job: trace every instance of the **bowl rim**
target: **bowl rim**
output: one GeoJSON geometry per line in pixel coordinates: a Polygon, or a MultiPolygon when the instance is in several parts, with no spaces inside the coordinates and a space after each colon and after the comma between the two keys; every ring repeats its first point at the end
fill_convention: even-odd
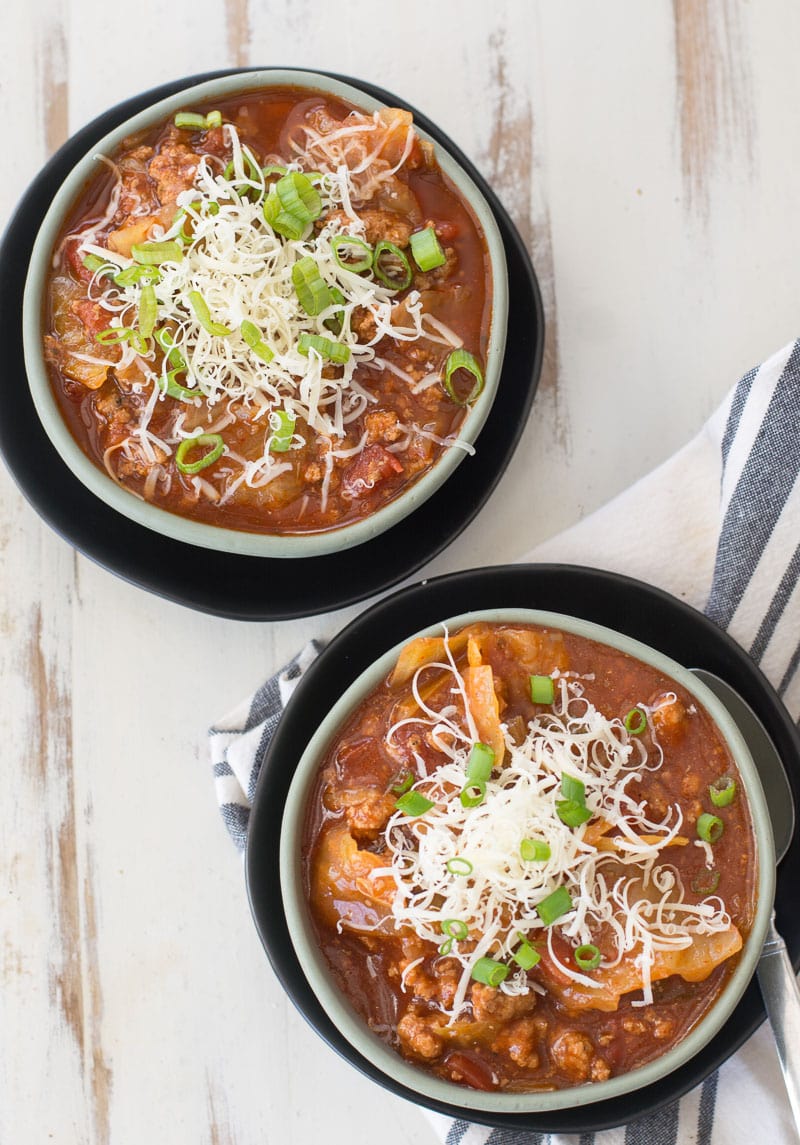
{"type": "Polygon", "coordinates": [[[415,511],[449,479],[479,435],[489,413],[499,383],[505,349],[508,313],[508,288],[506,258],[502,237],[491,206],[469,174],[445,148],[417,124],[418,135],[433,145],[440,168],[456,188],[484,236],[492,281],[491,319],[484,371],[485,387],[461,424],[456,441],[430,470],[389,503],[363,519],[323,532],[285,535],[251,532],[194,521],[144,501],[117,484],[88,458],[70,432],[53,393],[43,353],[42,312],[51,253],[65,216],[97,169],[96,154],[114,149],[128,136],[149,127],[186,106],[187,101],[221,99],[260,88],[299,87],[340,98],[367,112],[389,106],[377,97],[327,73],[295,68],[253,69],[232,72],[188,86],[147,106],[107,133],[78,160],[56,192],[35,238],[25,282],[22,320],[25,369],[34,407],[51,443],[74,476],[106,505],[149,530],[188,544],[232,554],[273,558],[306,558],[339,552],[373,539],[415,511]]]}
{"type": "Polygon", "coordinates": [[[282,814],[279,853],[281,895],[290,939],[302,971],[324,1011],[354,1049],[395,1082],[418,1094],[452,1107],[498,1114],[539,1113],[574,1108],[619,1097],[652,1084],[682,1066],[707,1045],[728,1020],[754,974],[771,915],[775,892],[776,868],[772,829],[758,771],[743,737],[729,712],[705,684],[678,662],[653,647],[606,626],[561,612],[508,607],[465,612],[424,627],[385,652],[350,684],[312,735],[295,769],[282,814]],[[315,941],[302,886],[299,846],[307,801],[324,751],[352,709],[387,676],[401,648],[416,636],[441,634],[444,624],[452,629],[480,620],[539,624],[593,639],[628,654],[657,669],[681,684],[705,707],[732,752],[746,792],[753,825],[758,869],[755,891],[756,907],[752,927],[731,977],[706,1015],[673,1049],[646,1065],[608,1080],[545,1093],[510,1094],[489,1093],[463,1088],[430,1075],[403,1059],[372,1032],[332,982],[327,964],[315,941]]]}

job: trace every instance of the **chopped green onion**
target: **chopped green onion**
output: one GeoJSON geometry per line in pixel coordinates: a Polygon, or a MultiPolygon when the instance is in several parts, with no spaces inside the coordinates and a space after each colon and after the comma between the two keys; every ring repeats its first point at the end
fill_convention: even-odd
{"type": "Polygon", "coordinates": [[[225,449],[225,444],[221,434],[203,434],[183,440],[178,446],[175,457],[177,467],[182,474],[193,475],[208,467],[221,457],[225,449]],[[209,446],[209,450],[197,460],[193,462],[186,461],[187,455],[197,447],[209,446]]]}
{"type": "Polygon", "coordinates": [[[522,934],[518,932],[521,943],[512,956],[513,960],[522,969],[526,971],[531,969],[537,965],[541,959],[541,955],[522,934]]]}
{"type": "Polygon", "coordinates": [[[282,208],[281,202],[273,185],[265,200],[263,207],[263,215],[265,220],[272,228],[277,233],[288,239],[296,241],[301,239],[308,225],[308,222],[295,216],[282,208]]]}
{"type": "Polygon", "coordinates": [[[424,814],[434,806],[434,802],[427,798],[418,791],[410,790],[401,796],[395,803],[395,808],[410,817],[417,817],[424,814]]]}
{"type": "Polygon", "coordinates": [[[443,956],[447,956],[451,952],[453,944],[453,938],[448,938],[445,942],[441,944],[438,950],[439,955],[443,956]]]}
{"type": "Polygon", "coordinates": [[[412,772],[408,772],[402,777],[400,782],[391,788],[392,792],[398,794],[402,794],[409,790],[413,786],[414,778],[412,772]]]}
{"type": "Polygon", "coordinates": [[[301,172],[293,171],[288,172],[277,181],[274,188],[283,210],[301,221],[306,225],[319,217],[322,211],[322,198],[307,176],[301,172]]]}
{"type": "Polygon", "coordinates": [[[536,908],[537,913],[545,926],[549,926],[573,908],[572,899],[567,889],[562,885],[540,902],[536,908]]]}
{"type": "Polygon", "coordinates": [[[584,803],[574,800],[563,799],[556,802],[556,812],[558,816],[564,824],[570,827],[577,827],[589,820],[592,816],[592,812],[586,807],[584,803]]]}
{"type": "Polygon", "coordinates": [[[350,347],[317,335],[302,333],[299,339],[297,349],[300,354],[307,356],[311,350],[315,351],[323,358],[338,364],[344,364],[348,362],[350,357],[350,347]]]}
{"type": "MultiPolygon", "coordinates": [[[[260,185],[262,181],[262,173],[260,168],[251,157],[249,154],[243,151],[242,154],[243,168],[246,170],[242,177],[236,176],[237,180],[243,178],[251,183],[257,184],[257,187],[247,188],[248,191],[258,192],[256,198],[260,197],[260,185]]],[[[235,169],[235,164],[232,159],[225,167],[223,176],[225,180],[232,181],[236,174],[235,169]]]]}
{"type": "Polygon", "coordinates": [[[138,310],[138,327],[140,335],[144,338],[148,338],[153,334],[158,308],[155,290],[152,284],[147,283],[142,286],[140,294],[138,310]]]}
{"type": "Polygon", "coordinates": [[[181,262],[184,256],[180,244],[174,240],[164,240],[166,241],[135,244],[131,247],[131,253],[135,262],[144,265],[160,265],[166,262],[181,262]]]}
{"type": "Polygon", "coordinates": [[[472,979],[496,989],[505,979],[509,973],[509,968],[503,964],[492,958],[484,956],[478,959],[472,968],[471,975],[472,979]]]}
{"type": "Polygon", "coordinates": [[[296,421],[295,415],[284,410],[275,410],[270,415],[270,423],[272,427],[272,433],[269,440],[269,451],[275,453],[288,451],[292,443],[296,421]]]}
{"type": "Polygon", "coordinates": [[[704,813],[699,816],[696,826],[698,835],[701,840],[712,844],[718,842],[724,831],[724,822],[718,817],[708,813],[704,813]]]}
{"type": "Polygon", "coordinates": [[[262,340],[261,333],[256,325],[248,320],[241,322],[240,331],[243,339],[257,357],[264,362],[268,364],[274,359],[274,353],[268,345],[262,340]]]}
{"type": "Polygon", "coordinates": [[[460,794],[460,800],[463,807],[468,808],[476,807],[483,803],[486,793],[486,782],[475,782],[464,787],[460,794]]]}
{"type": "Polygon", "coordinates": [[[447,919],[440,924],[442,932],[447,936],[452,938],[457,941],[463,941],[469,936],[469,929],[467,925],[464,921],[457,919],[447,919]]]}
{"type": "Polygon", "coordinates": [[[179,370],[186,370],[187,366],[184,358],[181,352],[175,344],[170,330],[166,327],[162,327],[154,331],[154,336],[157,343],[165,353],[169,364],[179,370]]]}
{"type": "Polygon", "coordinates": [[[129,341],[137,354],[145,354],[148,350],[148,344],[146,339],[136,330],[132,329],[129,341]]]}
{"type": "Polygon", "coordinates": [[[411,284],[412,278],[412,273],[410,265],[404,253],[394,244],[386,240],[381,240],[375,246],[373,255],[372,268],[377,278],[387,287],[393,290],[403,290],[411,284]]]}
{"type": "Polygon", "coordinates": [[[175,127],[183,129],[202,130],[206,128],[207,122],[206,117],[197,113],[190,113],[182,112],[176,114],[174,118],[174,123],[175,127]]]}
{"type": "Polygon", "coordinates": [[[628,712],[624,718],[624,725],[629,734],[634,735],[639,735],[643,733],[647,726],[647,715],[641,708],[635,707],[628,712]]]}
{"type": "Polygon", "coordinates": [[[475,357],[463,348],[452,351],[446,362],[443,384],[445,390],[452,401],[459,405],[470,405],[478,398],[484,387],[484,378],[480,367],[475,357]],[[467,397],[463,400],[458,394],[453,383],[453,376],[462,370],[474,377],[474,383],[467,397]]]}
{"type": "Polygon", "coordinates": [[[199,291],[189,291],[188,300],[199,323],[209,334],[222,337],[229,336],[232,332],[229,328],[212,320],[208,306],[199,291]]]}
{"type": "Polygon", "coordinates": [[[113,280],[116,285],[126,287],[143,283],[156,283],[160,281],[161,275],[156,265],[139,265],[125,268],[114,275],[113,280]]]}
{"type": "Polygon", "coordinates": [[[95,340],[102,345],[113,345],[129,341],[134,333],[129,327],[120,326],[118,327],[109,327],[95,334],[95,340]]]}
{"type": "Polygon", "coordinates": [[[371,268],[373,259],[372,247],[363,240],[355,236],[347,235],[337,235],[330,241],[335,260],[341,268],[357,273],[371,268]]]}
{"type": "Polygon", "coordinates": [[[547,861],[551,856],[551,848],[545,841],[537,839],[524,838],[520,845],[520,856],[524,862],[540,862],[547,861]]]}
{"type": "Polygon", "coordinates": [[[585,804],[585,786],[582,781],[566,773],[562,773],[561,782],[561,791],[565,800],[573,801],[581,804],[585,804]]]}
{"type": "Polygon", "coordinates": [[[83,266],[94,274],[100,273],[113,275],[116,270],[116,266],[94,254],[88,253],[82,260],[83,266]]]}
{"type": "Polygon", "coordinates": [[[222,127],[222,113],[218,110],[214,110],[209,112],[205,118],[205,125],[207,129],[222,127]]]}
{"type": "Polygon", "coordinates": [[[583,970],[591,970],[595,969],[599,966],[602,959],[602,955],[598,947],[593,944],[582,944],[576,948],[574,955],[575,961],[579,968],[583,970]]]}
{"type": "Polygon", "coordinates": [[[704,895],[712,894],[717,890],[720,880],[720,873],[716,870],[700,872],[693,880],[692,885],[692,889],[694,893],[704,895]]]}
{"type": "Polygon", "coordinates": [[[490,777],[495,762],[495,752],[491,747],[483,743],[476,742],[472,747],[466,766],[466,777],[468,781],[473,782],[485,783],[490,777]]]}
{"type": "MultiPolygon", "coordinates": [[[[335,311],[330,318],[324,320],[324,325],[333,333],[339,335],[342,329],[344,320],[344,311],[340,309],[335,311]]],[[[341,306],[345,304],[346,299],[342,292],[335,286],[329,288],[329,290],[332,302],[341,306]]]]}
{"type": "Polygon", "coordinates": [[[270,165],[262,168],[262,174],[265,181],[274,175],[280,177],[284,176],[286,173],[286,167],[279,165],[270,165]]]}
{"type": "Polygon", "coordinates": [[[725,775],[716,780],[713,784],[709,786],[709,796],[712,802],[716,807],[720,808],[728,806],[733,800],[736,794],[737,788],[736,782],[732,777],[725,775]]]}
{"type": "Polygon", "coordinates": [[[554,701],[555,690],[552,676],[530,675],[530,693],[532,702],[539,704],[552,704],[554,701]]]}
{"type": "Polygon", "coordinates": [[[183,386],[175,380],[178,375],[185,373],[185,367],[178,367],[168,372],[165,379],[160,377],[156,379],[159,386],[166,395],[184,401],[193,401],[204,396],[198,388],[192,389],[183,386]]]}
{"type": "Polygon", "coordinates": [[[293,284],[299,300],[306,313],[312,316],[318,315],[324,310],[331,305],[331,300],[329,288],[321,276],[317,264],[312,257],[306,256],[293,264],[291,274],[293,284]]]}
{"type": "Polygon", "coordinates": [[[456,856],[448,860],[445,865],[449,873],[459,876],[467,876],[474,872],[473,864],[468,860],[460,856],[456,856]]]}
{"type": "Polygon", "coordinates": [[[410,244],[413,257],[421,271],[426,272],[442,265],[446,262],[446,258],[433,227],[429,226],[423,230],[412,233],[410,237],[410,244]]]}

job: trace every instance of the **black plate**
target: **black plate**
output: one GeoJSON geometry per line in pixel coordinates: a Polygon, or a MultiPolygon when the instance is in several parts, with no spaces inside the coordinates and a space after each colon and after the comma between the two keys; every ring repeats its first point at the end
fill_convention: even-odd
{"type": "MultiPolygon", "coordinates": [[[[592,569],[553,565],[515,565],[450,574],[402,590],[364,612],[329,645],[302,680],[278,726],[260,773],[250,824],[246,868],[251,908],[271,964],[297,1008],[329,1045],[362,1072],[396,1094],[450,1116],[465,1117],[464,1110],[420,1096],[391,1080],[350,1046],[325,1015],[304,976],[293,950],[283,912],[279,880],[279,840],[282,811],[294,768],[316,727],[349,684],[378,656],[413,633],[446,617],[485,608],[522,607],[564,612],[608,626],[643,641],[684,664],[708,669],[726,680],[750,703],[770,734],[787,767],[796,804],[800,805],[800,739],[781,701],[745,652],[705,617],[664,592],[637,581],[592,569]]],[[[688,1063],[651,1087],[603,1102],[545,1114],[495,1114],[469,1110],[466,1118],[483,1124],[551,1132],[582,1133],[614,1127],[661,1108],[697,1085],[743,1043],[766,1016],[755,979],[717,1037],[688,1063]]],[[[800,882],[800,839],[796,836],[777,873],[777,920],[796,968],[800,969],[800,913],[796,908],[796,889],[800,882]]]]}
{"type": "Polygon", "coordinates": [[[54,191],[80,157],[105,134],[150,104],[192,85],[241,69],[230,69],[178,79],[119,104],[80,130],[53,156],[28,189],[6,231],[0,250],[0,336],[6,348],[6,362],[0,377],[0,451],[23,494],[51,527],[86,556],[133,584],[200,611],[240,620],[278,620],[310,615],[351,604],[393,586],[435,557],[469,524],[490,495],[511,458],[523,430],[538,383],[544,345],[544,317],[538,285],[523,242],[498,198],[469,160],[435,124],[393,94],[371,84],[344,76],[336,76],[391,106],[410,108],[416,120],[471,176],[491,206],[503,238],[509,274],[509,308],[507,348],[496,400],[480,435],[479,456],[462,460],[456,477],[404,521],[354,550],[312,558],[280,560],[229,554],[185,544],[150,531],[111,509],[87,490],[61,460],[39,423],[25,378],[21,330],[23,288],[33,243],[54,191]],[[458,482],[458,497],[452,494],[453,480],[458,482]]]}

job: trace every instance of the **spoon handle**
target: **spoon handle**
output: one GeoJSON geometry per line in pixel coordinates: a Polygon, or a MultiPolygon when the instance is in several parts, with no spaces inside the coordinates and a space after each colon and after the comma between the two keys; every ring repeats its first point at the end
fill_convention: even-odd
{"type": "Polygon", "coordinates": [[[760,988],[775,1038],[778,1055],[796,1126],[800,1135],[800,991],[784,941],[775,928],[775,916],[773,912],[757,971],[760,988]]]}

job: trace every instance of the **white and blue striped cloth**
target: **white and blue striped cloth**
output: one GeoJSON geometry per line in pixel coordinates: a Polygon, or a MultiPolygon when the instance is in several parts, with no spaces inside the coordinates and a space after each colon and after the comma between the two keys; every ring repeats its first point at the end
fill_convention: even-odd
{"type": "MultiPolygon", "coordinates": [[[[698,436],[675,456],[614,501],[567,532],[542,545],[521,559],[586,564],[622,573],[653,583],[702,610],[749,651],[778,691],[795,721],[800,717],[800,341],[745,375],[698,436]]],[[[430,1119],[444,1145],[752,1145],[753,1140],[785,1145],[797,1141],[768,1028],[764,1026],[734,1058],[679,1103],[619,1129],[572,1136],[487,1128],[430,1114],[430,1119]]],[[[296,682],[320,650],[314,642],[211,731],[209,741],[219,803],[229,832],[239,848],[244,848],[250,804],[264,751],[296,682]]]]}

